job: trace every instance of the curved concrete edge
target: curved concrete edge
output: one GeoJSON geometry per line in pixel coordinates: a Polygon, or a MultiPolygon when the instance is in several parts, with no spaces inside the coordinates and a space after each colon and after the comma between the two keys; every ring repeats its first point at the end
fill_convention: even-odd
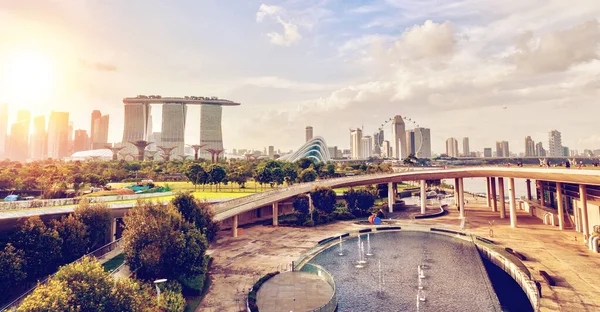
{"type": "Polygon", "coordinates": [[[332,287],[333,291],[332,297],[330,299],[328,303],[318,308],[312,311],[325,312],[332,312],[336,311],[337,307],[337,293],[335,281],[332,274],[320,265],[308,263],[305,263],[300,271],[310,273],[318,276],[332,287]],[[312,267],[312,269],[305,269],[309,267],[312,267]]]}
{"type": "Polygon", "coordinates": [[[535,282],[518,264],[513,261],[520,261],[518,260],[510,260],[482,243],[475,240],[473,240],[480,253],[480,255],[485,257],[508,274],[518,283],[529,299],[534,311],[539,311],[540,296],[535,282]]]}
{"type": "Polygon", "coordinates": [[[433,218],[445,215],[447,213],[446,208],[449,206],[446,204],[439,206],[439,211],[434,212],[432,213],[418,214],[413,217],[416,219],[422,219],[429,218],[433,218]]]}

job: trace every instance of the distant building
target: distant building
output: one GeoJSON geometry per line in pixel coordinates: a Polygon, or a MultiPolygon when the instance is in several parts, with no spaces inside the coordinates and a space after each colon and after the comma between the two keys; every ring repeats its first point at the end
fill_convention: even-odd
{"type": "Polygon", "coordinates": [[[361,143],[362,135],[362,129],[358,128],[354,130],[350,130],[351,134],[350,157],[352,159],[360,159],[362,156],[362,147],[361,143]]]}
{"type": "Polygon", "coordinates": [[[446,141],[446,153],[448,156],[449,157],[457,157],[459,156],[458,145],[458,141],[454,138],[448,138],[446,141]]]}
{"type": "Polygon", "coordinates": [[[382,157],[387,158],[391,157],[392,153],[390,142],[386,140],[384,140],[382,144],[381,153],[382,151],[382,157]]]}
{"type": "Polygon", "coordinates": [[[564,156],[563,148],[562,145],[561,134],[560,132],[556,130],[551,130],[548,135],[549,141],[548,152],[548,156],[564,156]]]}
{"type": "Polygon", "coordinates": [[[400,160],[406,158],[408,155],[408,151],[406,139],[405,123],[400,115],[396,115],[392,123],[392,139],[391,144],[393,153],[392,157],[400,160]]]}
{"type": "Polygon", "coordinates": [[[33,133],[31,137],[30,147],[31,153],[31,158],[35,160],[45,159],[47,156],[47,136],[46,129],[45,116],[41,115],[34,118],[33,127],[33,133]]]}
{"type": "Polygon", "coordinates": [[[342,158],[342,151],[338,149],[337,145],[332,147],[328,147],[329,153],[331,158],[335,159],[339,159],[342,158]]]}
{"type": "Polygon", "coordinates": [[[274,146],[268,146],[268,155],[269,157],[273,157],[275,154],[274,146]]]}
{"type": "Polygon", "coordinates": [[[588,157],[593,157],[594,155],[592,150],[586,149],[585,149],[583,153],[583,156],[588,157]]]}
{"type": "Polygon", "coordinates": [[[61,159],[71,155],[68,150],[69,138],[69,112],[51,112],[48,124],[48,148],[47,146],[48,157],[55,159],[61,159]]]}
{"type": "Polygon", "coordinates": [[[574,156],[579,156],[579,154],[578,150],[570,150],[569,152],[569,156],[576,157],[574,156]]]}
{"type": "Polygon", "coordinates": [[[362,153],[361,157],[362,159],[366,159],[370,157],[372,157],[372,150],[371,148],[373,144],[371,136],[363,136],[361,140],[361,149],[362,153]]]}
{"type": "Polygon", "coordinates": [[[406,130],[406,138],[407,152],[408,154],[412,154],[416,156],[417,148],[415,140],[415,131],[413,130],[406,130]]]}
{"type": "Polygon", "coordinates": [[[0,104],[0,159],[4,159],[6,155],[7,157],[6,149],[8,134],[7,135],[8,129],[8,104],[0,104]]]}
{"type": "Polygon", "coordinates": [[[382,154],[381,147],[384,140],[384,132],[381,128],[379,131],[374,134],[373,139],[373,154],[381,156],[382,154]]]}
{"type": "Polygon", "coordinates": [[[92,149],[104,149],[108,142],[109,120],[109,115],[103,115],[93,120],[94,126],[93,130],[90,134],[90,144],[92,149]]]}
{"type": "Polygon", "coordinates": [[[545,157],[546,155],[546,151],[543,147],[543,143],[542,142],[538,142],[535,146],[536,150],[536,155],[540,157],[545,157]]]}
{"type": "Polygon", "coordinates": [[[11,133],[6,147],[7,157],[12,160],[16,160],[23,161],[27,159],[29,154],[29,150],[28,146],[29,140],[29,132],[31,120],[31,113],[26,110],[19,110],[17,113],[17,120],[11,127],[11,133]]]}
{"type": "Polygon", "coordinates": [[[93,110],[91,116],[90,136],[90,138],[92,138],[89,143],[89,149],[94,149],[93,146],[93,140],[95,133],[95,124],[96,120],[100,118],[102,115],[100,111],[98,110],[93,110]]]}
{"type": "Polygon", "coordinates": [[[465,157],[469,157],[470,156],[469,139],[468,137],[464,137],[462,140],[463,154],[461,154],[465,157]]]}
{"type": "Polygon", "coordinates": [[[313,137],[313,127],[311,126],[307,126],[305,130],[305,142],[306,142],[310,141],[313,137]]]}
{"type": "Polygon", "coordinates": [[[508,141],[500,141],[496,142],[496,157],[510,157],[510,154],[508,141]]]}
{"type": "Polygon", "coordinates": [[[87,150],[88,142],[89,141],[87,131],[85,130],[80,129],[75,131],[74,135],[73,148],[73,153],[77,152],[87,150]]]}
{"type": "Polygon", "coordinates": [[[569,154],[569,148],[564,146],[563,147],[563,151],[562,156],[567,156],[568,158],[569,154]]]}
{"type": "Polygon", "coordinates": [[[537,156],[535,149],[535,144],[530,135],[525,138],[525,157],[528,157],[537,156]]]}

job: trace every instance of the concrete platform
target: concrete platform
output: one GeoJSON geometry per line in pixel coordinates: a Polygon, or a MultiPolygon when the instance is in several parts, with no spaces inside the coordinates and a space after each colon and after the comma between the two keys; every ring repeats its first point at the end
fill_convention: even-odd
{"type": "Polygon", "coordinates": [[[292,311],[296,312],[305,311],[311,311],[328,303],[333,294],[333,289],[329,284],[318,276],[305,272],[286,272],[275,276],[262,285],[257,295],[257,304],[261,312],[269,312],[292,311]]]}

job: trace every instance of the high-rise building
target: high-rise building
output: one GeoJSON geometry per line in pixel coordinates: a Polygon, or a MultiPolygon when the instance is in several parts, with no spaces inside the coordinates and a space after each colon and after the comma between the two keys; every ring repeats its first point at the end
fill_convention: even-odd
{"type": "Polygon", "coordinates": [[[329,153],[332,158],[341,158],[337,156],[340,152],[337,147],[338,146],[334,146],[332,147],[328,147],[328,149],[329,153]]]}
{"type": "Polygon", "coordinates": [[[27,159],[29,155],[29,150],[28,146],[29,140],[29,132],[31,119],[31,115],[29,111],[25,110],[19,110],[17,113],[17,120],[11,127],[11,132],[6,149],[8,156],[11,160],[18,160],[23,161],[27,159]]]}
{"type": "Polygon", "coordinates": [[[382,144],[381,152],[381,156],[384,158],[387,158],[391,156],[392,155],[390,142],[388,140],[384,140],[382,144]]]}
{"type": "Polygon", "coordinates": [[[497,141],[496,144],[496,157],[510,157],[510,154],[508,141],[497,141]]]}
{"type": "Polygon", "coordinates": [[[269,157],[273,157],[275,154],[274,146],[268,146],[268,155],[269,157]]]}
{"type": "Polygon", "coordinates": [[[469,139],[468,137],[465,137],[462,139],[463,157],[468,157],[470,156],[469,139]]]}
{"type": "Polygon", "coordinates": [[[559,156],[559,157],[564,155],[562,145],[561,134],[560,132],[556,130],[551,130],[548,135],[549,141],[548,152],[548,156],[559,156]]]}
{"type": "Polygon", "coordinates": [[[492,148],[484,148],[483,157],[492,157],[492,148]]]}
{"type": "Polygon", "coordinates": [[[79,130],[75,130],[74,136],[73,147],[73,152],[76,152],[86,150],[89,145],[88,142],[89,140],[88,135],[86,130],[80,129],[79,130]]]}
{"type": "MultiPolygon", "coordinates": [[[[172,156],[184,155],[184,143],[186,119],[187,107],[185,104],[175,103],[166,103],[162,105],[162,121],[161,134],[162,146],[169,147],[176,147],[172,152],[172,156]]],[[[221,107],[216,106],[217,109],[221,107]]]]}
{"type": "Polygon", "coordinates": [[[532,139],[531,136],[527,136],[525,139],[525,157],[537,156],[536,155],[535,147],[535,143],[532,139]]]}
{"type": "Polygon", "coordinates": [[[35,160],[45,159],[47,156],[47,136],[46,129],[45,116],[41,115],[34,118],[33,127],[33,133],[31,137],[30,147],[31,153],[31,158],[35,160]]]}
{"type": "Polygon", "coordinates": [[[399,159],[405,159],[408,155],[407,145],[406,138],[405,123],[400,115],[396,115],[392,123],[392,140],[391,142],[393,154],[392,157],[399,159]]]}
{"type": "Polygon", "coordinates": [[[543,157],[547,156],[546,155],[546,151],[543,147],[543,143],[542,142],[538,142],[535,146],[535,152],[536,156],[543,157]]]}
{"type": "Polygon", "coordinates": [[[406,130],[406,138],[407,152],[409,155],[412,154],[416,156],[417,146],[416,148],[415,135],[415,131],[413,130],[406,130]]]}
{"type": "Polygon", "coordinates": [[[430,128],[425,128],[419,127],[414,129],[415,137],[415,148],[416,150],[415,155],[419,158],[431,158],[431,141],[430,128]]]}
{"type": "Polygon", "coordinates": [[[362,159],[366,159],[370,157],[372,157],[372,147],[373,143],[372,138],[371,136],[365,136],[361,138],[361,143],[362,159]]]}
{"type": "Polygon", "coordinates": [[[381,146],[383,142],[384,138],[384,134],[383,130],[378,130],[378,132],[374,133],[373,138],[373,154],[381,156],[381,146]]]}
{"type": "Polygon", "coordinates": [[[562,156],[567,156],[568,158],[569,154],[569,148],[565,146],[561,147],[563,148],[563,151],[562,156]]]}
{"type": "Polygon", "coordinates": [[[98,110],[93,110],[91,115],[91,119],[90,134],[89,133],[90,140],[89,145],[86,149],[96,149],[93,147],[94,143],[93,137],[94,138],[95,137],[96,125],[96,120],[98,120],[102,115],[100,111],[98,110]]]}
{"type": "Polygon", "coordinates": [[[458,141],[454,138],[448,138],[446,141],[446,153],[448,156],[449,157],[457,157],[459,156],[458,145],[458,141]]]}
{"type": "Polygon", "coordinates": [[[52,111],[48,123],[48,145],[47,149],[48,157],[55,159],[60,159],[69,156],[69,112],[56,112],[52,111]]]}
{"type": "Polygon", "coordinates": [[[7,141],[8,121],[8,104],[0,104],[0,159],[4,159],[7,155],[6,150],[7,141]]]}
{"type": "MultiPolygon", "coordinates": [[[[94,125],[92,134],[90,132],[90,145],[89,143],[91,149],[104,149],[108,142],[109,119],[109,115],[103,115],[93,120],[94,125]]],[[[153,142],[155,141],[150,141],[153,142]]]]}
{"type": "Polygon", "coordinates": [[[310,141],[313,137],[313,127],[311,126],[307,126],[305,129],[305,142],[306,142],[310,141]]]}
{"type": "Polygon", "coordinates": [[[358,128],[353,130],[352,129],[350,130],[351,134],[351,141],[350,150],[351,150],[350,154],[351,159],[360,159],[362,156],[362,148],[361,144],[362,134],[362,129],[358,128]]]}

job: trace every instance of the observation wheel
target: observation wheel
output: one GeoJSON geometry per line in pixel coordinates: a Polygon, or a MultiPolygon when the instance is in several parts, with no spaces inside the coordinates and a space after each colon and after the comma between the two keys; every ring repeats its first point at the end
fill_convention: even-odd
{"type": "MultiPolygon", "coordinates": [[[[423,134],[420,125],[416,121],[409,117],[402,117],[405,124],[405,129],[412,125],[415,131],[418,130],[420,136],[419,145],[415,147],[415,156],[419,155],[421,151],[423,144],[423,134]]],[[[383,129],[395,119],[393,118],[389,118],[382,123],[378,129],[378,134],[385,130],[383,129]]],[[[378,135],[378,139],[376,143],[381,151],[383,145],[383,141],[384,141],[382,136],[378,135]]]]}

